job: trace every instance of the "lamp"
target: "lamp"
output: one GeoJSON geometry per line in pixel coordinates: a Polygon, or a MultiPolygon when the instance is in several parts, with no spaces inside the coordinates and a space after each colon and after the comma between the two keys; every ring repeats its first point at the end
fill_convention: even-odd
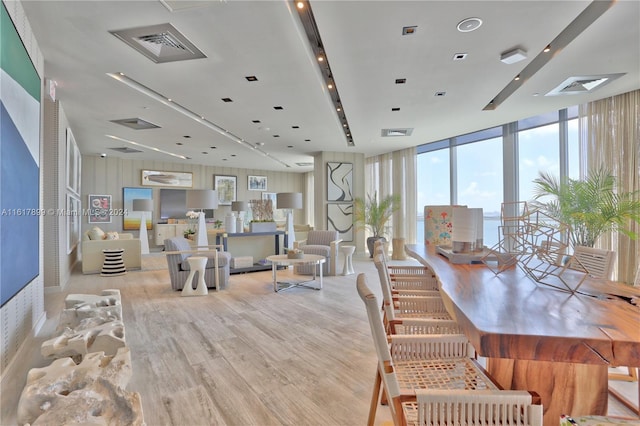
{"type": "Polygon", "coordinates": [[[200,211],[196,236],[196,246],[207,246],[208,244],[207,231],[203,209],[216,209],[218,206],[218,196],[216,190],[188,190],[186,196],[186,207],[190,209],[200,209],[200,211]]]}
{"type": "Polygon", "coordinates": [[[244,219],[242,213],[248,210],[248,203],[245,201],[233,201],[231,204],[231,210],[238,213],[238,216],[236,220],[236,232],[241,234],[244,230],[244,219]]]}
{"type": "Polygon", "coordinates": [[[147,231],[146,216],[146,211],[153,211],[153,199],[132,199],[132,207],[133,211],[141,211],[140,223],[140,227],[139,238],[141,241],[141,254],[149,254],[149,247],[147,231]]]}
{"type": "Polygon", "coordinates": [[[288,235],[288,241],[287,248],[292,250],[295,237],[293,223],[292,209],[298,209],[303,208],[302,193],[277,193],[276,198],[276,204],[278,209],[287,209],[286,218],[287,216],[286,231],[288,235]]]}

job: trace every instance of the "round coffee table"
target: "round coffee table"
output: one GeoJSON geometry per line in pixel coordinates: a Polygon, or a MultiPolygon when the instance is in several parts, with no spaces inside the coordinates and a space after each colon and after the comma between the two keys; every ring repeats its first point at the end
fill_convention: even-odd
{"type": "Polygon", "coordinates": [[[326,262],[326,257],[318,255],[304,254],[302,258],[289,258],[288,255],[272,255],[267,257],[266,260],[272,262],[272,271],[274,291],[276,292],[290,288],[301,286],[318,290],[322,289],[322,285],[323,271],[322,264],[326,262]],[[310,264],[318,266],[314,270],[313,279],[311,280],[296,282],[277,282],[277,272],[278,266],[288,266],[297,265],[299,264],[310,264]],[[319,287],[313,287],[306,285],[306,284],[316,280],[316,270],[319,270],[319,287]]]}

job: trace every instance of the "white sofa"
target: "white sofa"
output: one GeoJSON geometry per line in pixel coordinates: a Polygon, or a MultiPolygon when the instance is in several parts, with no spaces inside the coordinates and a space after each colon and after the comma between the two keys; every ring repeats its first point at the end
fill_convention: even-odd
{"type": "Polygon", "coordinates": [[[90,231],[86,231],[83,235],[81,244],[82,266],[82,270],[83,274],[92,274],[101,272],[104,259],[103,249],[116,249],[120,248],[124,249],[123,258],[126,270],[141,269],[141,240],[133,237],[133,234],[125,233],[118,233],[118,239],[110,240],[90,240],[89,235],[90,231]]]}

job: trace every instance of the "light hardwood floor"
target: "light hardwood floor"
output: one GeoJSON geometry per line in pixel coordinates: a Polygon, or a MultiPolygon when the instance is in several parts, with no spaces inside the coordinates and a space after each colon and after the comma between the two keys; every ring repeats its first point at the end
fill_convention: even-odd
{"type": "MultiPolygon", "coordinates": [[[[3,380],[1,425],[15,424],[15,408],[28,368],[49,364],[39,356],[39,344],[53,334],[64,296],[69,293],[94,293],[107,288],[121,289],[126,336],[133,360],[133,376],[128,389],[141,393],[146,425],[364,425],[366,421],[376,365],[376,358],[364,307],[355,290],[356,275],[325,277],[323,291],[299,288],[273,293],[270,271],[232,276],[227,290],[211,291],[207,297],[180,297],[180,293],[171,290],[164,257],[160,253],[143,256],[143,269],[116,278],[74,273],[70,284],[64,293],[46,295],[46,306],[49,318],[42,331],[32,344],[33,349],[15,370],[19,372],[12,380],[3,380]]],[[[356,273],[366,273],[373,291],[380,292],[374,265],[369,259],[356,257],[353,262],[356,273]]],[[[388,407],[379,406],[376,424],[391,424],[388,407]]],[[[629,415],[620,405],[610,399],[610,413],[629,415]]],[[[290,272],[279,271],[279,280],[290,272]]]]}

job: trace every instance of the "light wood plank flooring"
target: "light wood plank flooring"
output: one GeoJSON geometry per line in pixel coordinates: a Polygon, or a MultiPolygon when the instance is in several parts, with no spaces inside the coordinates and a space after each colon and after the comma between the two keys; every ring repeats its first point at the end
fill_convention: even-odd
{"type": "MultiPolygon", "coordinates": [[[[323,291],[299,288],[273,293],[270,271],[232,276],[228,289],[219,292],[211,291],[208,296],[184,298],[171,290],[164,256],[156,253],[144,257],[142,271],[131,271],[124,276],[112,277],[75,273],[65,293],[46,294],[46,307],[50,318],[33,345],[33,349],[15,370],[23,372],[10,381],[3,377],[1,425],[15,424],[15,408],[28,368],[49,364],[38,354],[40,343],[53,334],[64,296],[68,293],[92,293],[109,288],[121,289],[126,336],[133,360],[133,376],[128,389],[141,393],[145,419],[149,426],[166,425],[364,425],[366,421],[376,365],[376,358],[364,307],[355,290],[356,275],[325,278],[323,291]]],[[[356,273],[366,272],[373,291],[380,292],[376,270],[369,258],[356,258],[354,262],[356,273]]],[[[376,424],[391,424],[388,407],[379,406],[376,424]]],[[[610,399],[610,414],[632,415],[615,401],[610,399]]],[[[279,271],[279,278],[286,277],[288,271],[279,271]]]]}

